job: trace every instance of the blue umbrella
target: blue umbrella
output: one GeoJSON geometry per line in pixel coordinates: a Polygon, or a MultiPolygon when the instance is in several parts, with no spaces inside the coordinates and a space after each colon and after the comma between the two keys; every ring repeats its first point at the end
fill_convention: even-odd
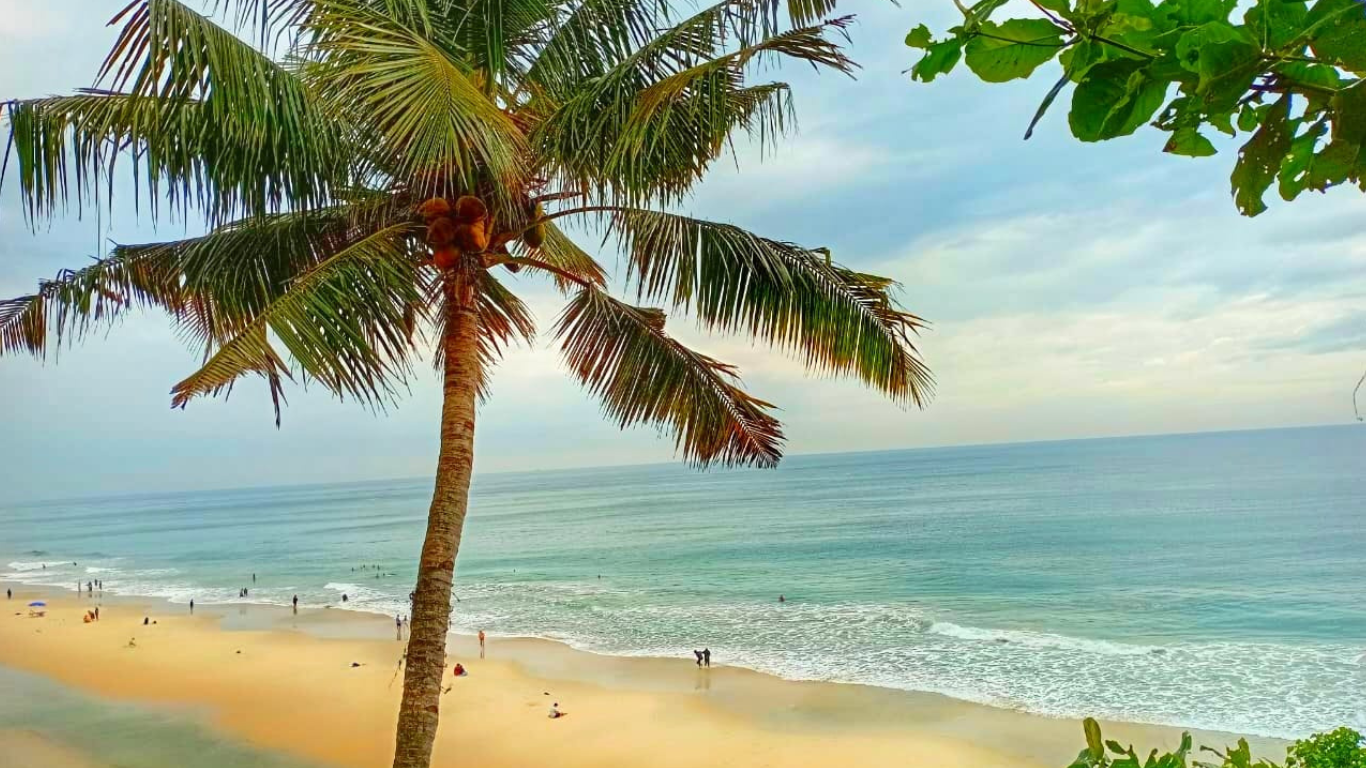
{"type": "Polygon", "coordinates": [[[29,607],[46,607],[47,604],[43,601],[35,601],[28,603],[29,607]]]}

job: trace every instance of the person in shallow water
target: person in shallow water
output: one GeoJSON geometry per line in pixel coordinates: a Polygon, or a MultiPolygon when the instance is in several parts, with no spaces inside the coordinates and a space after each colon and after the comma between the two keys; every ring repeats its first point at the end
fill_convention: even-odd
{"type": "Polygon", "coordinates": [[[341,600],[343,603],[348,602],[348,595],[344,593],[343,594],[341,600]]]}

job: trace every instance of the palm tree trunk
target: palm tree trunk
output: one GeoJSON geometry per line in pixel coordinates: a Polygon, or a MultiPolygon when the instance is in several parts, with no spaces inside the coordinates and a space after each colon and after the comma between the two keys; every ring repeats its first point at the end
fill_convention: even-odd
{"type": "Polygon", "coordinates": [[[393,768],[428,768],[436,734],[449,619],[454,565],[465,519],[472,471],[476,396],[481,373],[478,349],[478,319],[471,296],[457,286],[459,279],[449,275],[445,281],[448,315],[444,336],[444,381],[439,462],[434,493],[417,576],[393,768]]]}

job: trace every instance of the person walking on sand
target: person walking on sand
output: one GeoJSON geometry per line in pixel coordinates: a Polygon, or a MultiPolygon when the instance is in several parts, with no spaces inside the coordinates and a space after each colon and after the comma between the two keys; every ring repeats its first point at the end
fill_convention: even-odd
{"type": "Polygon", "coordinates": [[[703,653],[695,648],[693,652],[696,658],[696,665],[700,668],[703,664],[703,653]]]}
{"type": "Polygon", "coordinates": [[[709,648],[704,648],[702,652],[703,663],[705,667],[710,668],[711,664],[711,653],[709,648]]]}
{"type": "Polygon", "coordinates": [[[7,589],[7,600],[12,598],[12,589],[7,589]]]}
{"type": "Polygon", "coordinates": [[[298,597],[296,593],[292,599],[293,612],[297,615],[298,603],[298,597]]]}
{"type": "Polygon", "coordinates": [[[396,639],[402,641],[402,620],[400,615],[395,615],[396,639]]]}
{"type": "Polygon", "coordinates": [[[93,612],[94,616],[94,620],[98,622],[100,618],[100,607],[96,606],[93,612]]]}
{"type": "Polygon", "coordinates": [[[192,598],[189,602],[189,611],[192,616],[194,612],[194,606],[195,604],[193,599],[192,598]]]}
{"type": "Polygon", "coordinates": [[[477,636],[481,654],[481,658],[483,658],[485,647],[486,636],[484,631],[480,629],[477,636]]]}

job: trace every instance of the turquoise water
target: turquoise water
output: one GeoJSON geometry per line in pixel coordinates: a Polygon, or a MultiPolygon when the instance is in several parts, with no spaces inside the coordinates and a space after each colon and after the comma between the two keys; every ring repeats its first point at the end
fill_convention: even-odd
{"type": "MultiPolygon", "coordinates": [[[[796,678],[834,680],[926,691],[1059,716],[1084,715],[1293,737],[1337,725],[1366,725],[1366,427],[1323,428],[796,457],[777,470],[698,473],[673,465],[478,476],[457,575],[455,625],[459,630],[550,637],[597,652],[689,657],[694,647],[710,646],[717,660],[796,678]]],[[[0,510],[0,557],[10,578],[74,588],[77,579],[103,578],[107,589],[205,604],[238,602],[238,588],[251,587],[249,602],[327,604],[391,614],[406,611],[431,481],[418,480],[63,501],[0,510]]]]}
{"type": "MultiPolygon", "coordinates": [[[[16,731],[37,734],[42,739],[81,754],[93,764],[113,768],[319,768],[319,764],[293,760],[222,738],[187,712],[119,703],[83,694],[39,676],[23,673],[0,666],[0,731],[16,731]]],[[[41,768],[23,755],[0,755],[0,766],[41,768]]]]}

